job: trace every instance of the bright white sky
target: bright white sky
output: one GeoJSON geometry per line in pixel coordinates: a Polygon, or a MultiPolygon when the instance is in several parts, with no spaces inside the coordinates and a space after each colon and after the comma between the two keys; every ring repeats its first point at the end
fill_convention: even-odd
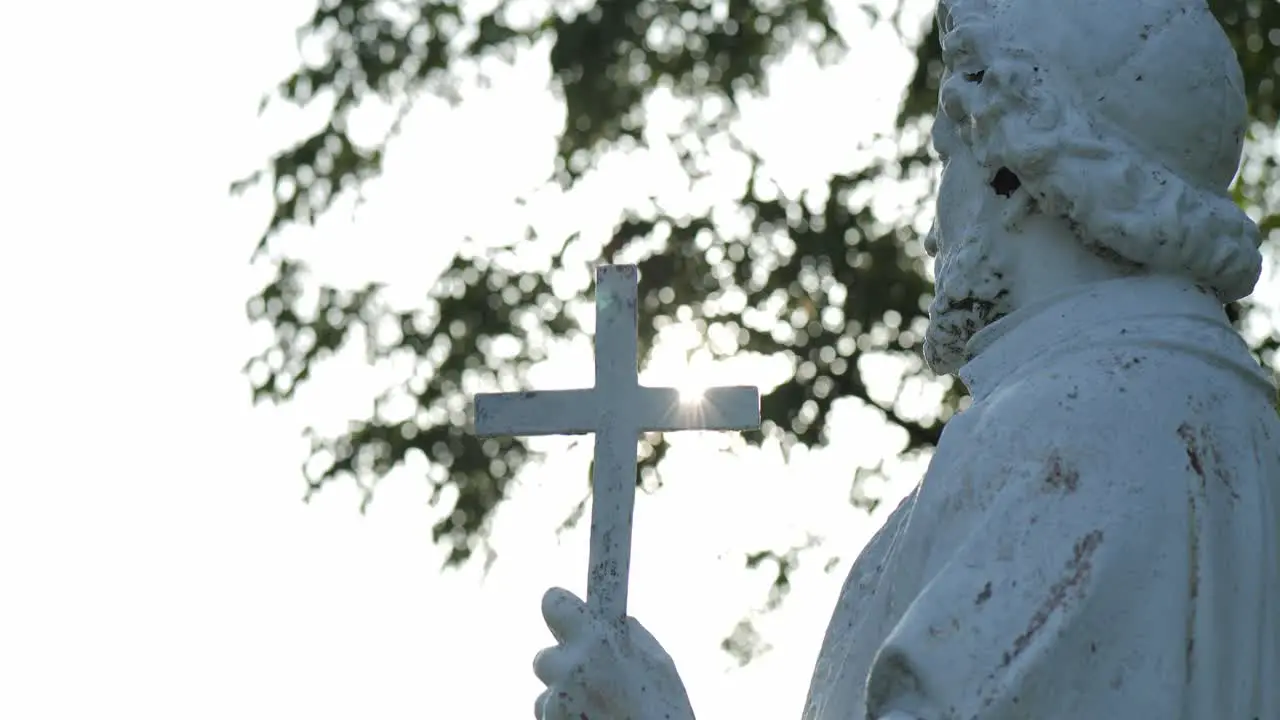
{"type": "MultiPolygon", "coordinates": [[[[483,582],[474,570],[440,574],[424,481],[408,472],[384,482],[367,516],[358,515],[355,489],[335,484],[310,505],[301,503],[302,426],[361,416],[383,377],[345,358],[288,408],[253,410],[240,366],[259,343],[244,319],[243,302],[264,278],[246,264],[266,211],[265,198],[228,199],[225,186],[307,127],[299,113],[255,117],[258,96],[296,63],[292,30],[311,9],[308,0],[187,4],[140,0],[104,3],[62,3],[63,22],[28,2],[6,9],[9,33],[0,49],[6,75],[0,134],[7,142],[0,185],[0,295],[11,310],[0,385],[6,453],[0,507],[0,718],[312,718],[527,718],[539,688],[529,669],[535,651],[550,641],[538,613],[538,598],[550,584],[583,591],[587,539],[580,530],[557,539],[552,531],[582,492],[587,458],[578,449],[531,473],[500,514],[493,541],[500,558],[483,582]]],[[[850,411],[844,421],[854,442],[783,465],[775,452],[743,459],[717,453],[717,437],[677,443],[666,490],[639,502],[631,608],[677,658],[701,717],[796,717],[834,595],[851,558],[884,515],[869,520],[847,504],[852,468],[900,442],[850,411]],[[773,650],[747,669],[734,670],[717,645],[741,617],[762,604],[768,578],[743,571],[741,553],[799,542],[808,530],[829,539],[802,568],[788,603],[759,624],[773,650]],[[697,532],[708,516],[725,521],[697,532]]],[[[428,105],[412,118],[368,204],[358,214],[342,213],[305,238],[320,272],[354,282],[384,276],[402,293],[421,293],[460,234],[517,234],[525,219],[500,212],[544,174],[557,115],[539,62],[506,73],[454,112],[428,105]]],[[[781,68],[774,100],[755,111],[754,132],[781,179],[801,185],[819,180],[839,153],[890,119],[909,64],[890,34],[855,31],[850,62],[822,74],[803,61],[781,68]]],[[[631,165],[575,200],[548,200],[547,214],[603,226],[587,209],[667,181],[631,165]]],[[[548,382],[563,382],[591,359],[581,354],[559,358],[548,382]]],[[[735,371],[729,382],[754,382],[749,370],[735,371]]],[[[886,490],[890,509],[907,483],[886,490]]]]}

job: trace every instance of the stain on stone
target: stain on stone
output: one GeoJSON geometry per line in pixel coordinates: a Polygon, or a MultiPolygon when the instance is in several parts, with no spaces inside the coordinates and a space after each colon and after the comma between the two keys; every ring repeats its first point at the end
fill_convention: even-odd
{"type": "Polygon", "coordinates": [[[1081,586],[1088,580],[1092,569],[1092,556],[1103,540],[1103,531],[1095,530],[1078,539],[1074,546],[1072,558],[1066,563],[1064,576],[1049,588],[1048,595],[1031,619],[1025,631],[1015,639],[1011,650],[1004,653],[1002,657],[1002,667],[1007,666],[1030,646],[1036,635],[1047,623],[1052,614],[1066,604],[1069,594],[1073,589],[1082,590],[1081,586]]]}
{"type": "Polygon", "coordinates": [[[980,592],[975,599],[975,605],[981,605],[991,598],[992,594],[992,583],[988,581],[980,592]]]}
{"type": "Polygon", "coordinates": [[[1233,500],[1241,499],[1234,487],[1233,479],[1229,464],[1224,461],[1219,443],[1210,438],[1207,429],[1201,431],[1201,436],[1207,440],[1206,444],[1212,460],[1214,477],[1227,489],[1233,500]]]}
{"type": "Polygon", "coordinates": [[[1074,466],[1064,459],[1058,450],[1054,449],[1050,454],[1047,461],[1047,474],[1044,481],[1050,488],[1067,493],[1073,493],[1078,489],[1079,481],[1079,472],[1074,466]]]}
{"type": "Polygon", "coordinates": [[[1212,438],[1207,429],[1196,430],[1188,423],[1182,423],[1177,431],[1185,447],[1190,467],[1200,478],[1202,486],[1207,479],[1210,469],[1215,478],[1225,487],[1233,500],[1238,500],[1240,496],[1234,487],[1234,481],[1229,465],[1224,459],[1218,443],[1212,438]]]}
{"type": "Polygon", "coordinates": [[[1193,674],[1194,635],[1197,615],[1197,601],[1200,577],[1199,556],[1199,516],[1195,489],[1190,487],[1188,497],[1188,549],[1189,567],[1188,586],[1189,606],[1185,631],[1187,640],[1185,653],[1186,671],[1186,682],[1190,684],[1193,674]]]}
{"type": "Polygon", "coordinates": [[[1142,363],[1145,358],[1138,356],[1131,356],[1129,357],[1125,357],[1119,358],[1119,364],[1121,369],[1128,370],[1142,363]]]}
{"type": "Polygon", "coordinates": [[[1202,483],[1205,479],[1205,475],[1202,460],[1198,446],[1198,438],[1193,428],[1187,423],[1183,423],[1178,427],[1177,432],[1184,444],[1190,467],[1196,474],[1200,476],[1202,483]]]}

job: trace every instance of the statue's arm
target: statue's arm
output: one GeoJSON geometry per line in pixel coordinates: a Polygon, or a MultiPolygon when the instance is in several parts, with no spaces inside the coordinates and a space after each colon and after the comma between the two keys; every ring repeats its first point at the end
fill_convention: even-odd
{"type": "Polygon", "coordinates": [[[1104,457],[1028,453],[1034,460],[1010,464],[999,451],[967,470],[990,477],[1005,488],[990,504],[974,509],[971,535],[953,549],[912,600],[879,649],[868,676],[866,716],[886,720],[958,717],[998,720],[1027,717],[1049,720],[1088,717],[1177,717],[1186,643],[1169,618],[1182,618],[1186,593],[1186,552],[1180,548],[1184,495],[1157,491],[1181,480],[1172,463],[1186,460],[1146,442],[1147,473],[1116,473],[1104,457]]]}

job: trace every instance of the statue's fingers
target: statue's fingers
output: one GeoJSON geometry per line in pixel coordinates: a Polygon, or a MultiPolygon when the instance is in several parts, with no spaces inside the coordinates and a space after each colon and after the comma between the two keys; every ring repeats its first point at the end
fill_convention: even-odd
{"type": "Polygon", "coordinates": [[[548,720],[546,709],[547,703],[553,691],[549,688],[535,698],[534,714],[535,720],[548,720]]]}
{"type": "Polygon", "coordinates": [[[586,627],[590,619],[585,603],[570,592],[561,588],[551,588],[544,594],[541,606],[543,617],[557,642],[568,642],[586,635],[586,627]]]}
{"type": "MultiPolygon", "coordinates": [[[[569,695],[565,692],[554,688],[550,688],[540,696],[540,704],[538,720],[570,720],[569,695]]],[[[571,720],[578,720],[576,717],[571,720]]]]}
{"type": "Polygon", "coordinates": [[[551,686],[563,682],[569,675],[573,667],[573,659],[569,651],[561,646],[544,648],[536,654],[533,664],[534,675],[545,684],[551,686]]]}
{"type": "Polygon", "coordinates": [[[627,616],[625,623],[627,631],[630,635],[633,643],[638,646],[646,648],[647,652],[652,653],[665,654],[665,650],[653,635],[633,617],[627,616]]]}

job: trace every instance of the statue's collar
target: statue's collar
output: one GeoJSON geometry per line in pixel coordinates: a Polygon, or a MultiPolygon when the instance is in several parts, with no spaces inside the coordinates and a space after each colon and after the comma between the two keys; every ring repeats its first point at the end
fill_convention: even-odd
{"type": "Polygon", "coordinates": [[[1174,345],[1197,354],[1209,353],[1269,387],[1271,382],[1247,353],[1247,347],[1230,326],[1222,304],[1211,291],[1180,279],[1164,276],[1142,276],[1093,283],[1021,308],[976,333],[966,345],[966,353],[971,359],[957,373],[975,400],[980,400],[1013,374],[1081,350],[1115,341],[1170,347],[1174,345]],[[1222,351],[1233,344],[1241,349],[1233,354],[1222,351]],[[1250,361],[1247,368],[1239,358],[1250,361]]]}

